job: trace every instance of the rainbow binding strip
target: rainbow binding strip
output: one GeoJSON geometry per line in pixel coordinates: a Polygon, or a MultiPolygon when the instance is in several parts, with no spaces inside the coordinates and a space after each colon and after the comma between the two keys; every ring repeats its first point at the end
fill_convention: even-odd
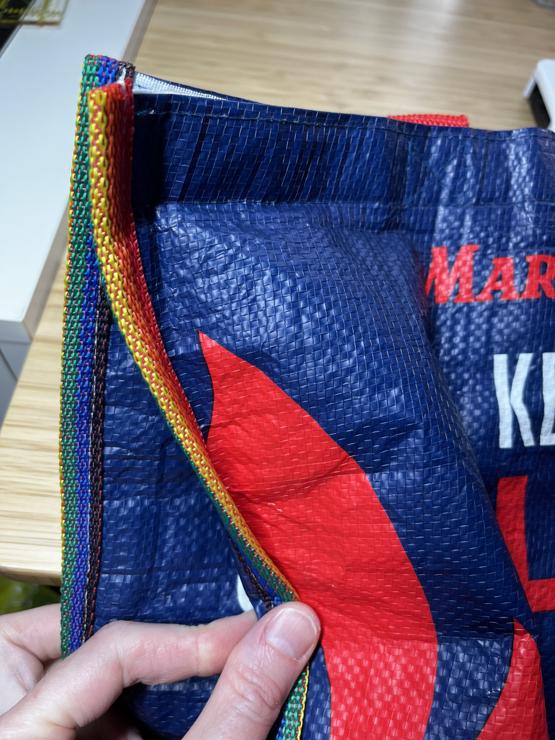
{"type": "Polygon", "coordinates": [[[60,426],[60,461],[62,504],[62,651],[66,654],[77,648],[92,631],[92,622],[88,617],[96,583],[94,558],[99,549],[102,490],[102,440],[99,436],[103,421],[101,400],[109,318],[104,292],[99,289],[99,272],[97,268],[90,213],[88,149],[89,145],[87,95],[92,88],[115,81],[120,72],[121,64],[105,57],[88,56],[85,60],[78,106],[69,205],[69,238],[65,290],[60,426]]]}
{"type": "MultiPolygon", "coordinates": [[[[92,634],[94,623],[94,601],[99,569],[102,519],[102,442],[104,381],[111,317],[109,307],[133,357],[174,436],[185,453],[213,503],[238,553],[273,605],[296,599],[296,592],[257,542],[212,464],[196,419],[166,352],[147,287],[137,240],[131,201],[131,170],[133,131],[133,68],[106,58],[88,56],[85,61],[77,121],[71,188],[62,370],[60,457],[63,521],[62,642],[63,654],[70,653],[92,634]]],[[[277,737],[297,740],[301,736],[309,676],[308,667],[296,682],[283,713],[277,737]]]]}

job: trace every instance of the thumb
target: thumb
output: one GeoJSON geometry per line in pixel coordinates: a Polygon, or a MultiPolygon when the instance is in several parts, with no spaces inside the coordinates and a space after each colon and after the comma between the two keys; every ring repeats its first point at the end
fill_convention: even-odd
{"type": "Polygon", "coordinates": [[[223,740],[227,738],[248,738],[252,740],[265,740],[294,683],[313,652],[317,643],[320,631],[319,619],[308,606],[295,602],[274,609],[262,618],[233,649],[212,695],[195,724],[186,736],[186,740],[223,740]]]}

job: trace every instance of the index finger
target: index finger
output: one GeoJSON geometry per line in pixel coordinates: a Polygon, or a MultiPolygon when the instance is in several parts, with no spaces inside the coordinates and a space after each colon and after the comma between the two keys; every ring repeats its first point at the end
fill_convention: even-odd
{"type": "Polygon", "coordinates": [[[3,732],[11,738],[54,740],[73,736],[74,729],[88,724],[102,715],[114,702],[124,688],[139,682],[148,684],[167,683],[193,676],[207,676],[221,671],[230,651],[255,622],[254,614],[250,612],[239,616],[226,618],[201,627],[123,622],[114,622],[104,627],[68,658],[53,666],[29,694],[0,719],[0,736],[3,732]]]}
{"type": "Polygon", "coordinates": [[[45,606],[39,607],[21,612],[0,616],[0,636],[10,644],[16,647],[31,653],[42,663],[59,658],[61,654],[60,637],[60,604],[52,604],[45,606]]]}

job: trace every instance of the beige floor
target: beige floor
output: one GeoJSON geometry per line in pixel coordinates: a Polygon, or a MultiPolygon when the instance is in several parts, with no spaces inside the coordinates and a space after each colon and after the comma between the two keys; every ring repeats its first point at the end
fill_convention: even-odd
{"type": "MultiPolygon", "coordinates": [[[[521,91],[538,58],[555,57],[555,12],[544,9],[527,0],[221,0],[159,0],[135,63],[144,72],[265,102],[371,114],[415,112],[467,113],[475,127],[514,128],[533,124],[521,91]]],[[[59,274],[0,436],[0,571],[55,583],[60,571],[60,525],[57,464],[57,421],[62,299],[62,278],[59,274]]]]}

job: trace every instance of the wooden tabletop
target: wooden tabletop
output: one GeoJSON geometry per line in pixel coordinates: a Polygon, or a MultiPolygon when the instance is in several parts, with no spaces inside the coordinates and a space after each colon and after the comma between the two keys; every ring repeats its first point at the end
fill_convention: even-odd
{"type": "MultiPolygon", "coordinates": [[[[555,57],[555,12],[539,7],[531,0],[461,0],[457,3],[428,0],[193,0],[159,0],[135,62],[138,68],[150,74],[268,103],[381,115],[412,112],[467,113],[474,127],[513,128],[534,124],[520,93],[539,58],[555,57]]],[[[0,571],[13,576],[55,583],[60,575],[60,514],[57,452],[63,275],[60,269],[0,435],[0,571]]]]}

